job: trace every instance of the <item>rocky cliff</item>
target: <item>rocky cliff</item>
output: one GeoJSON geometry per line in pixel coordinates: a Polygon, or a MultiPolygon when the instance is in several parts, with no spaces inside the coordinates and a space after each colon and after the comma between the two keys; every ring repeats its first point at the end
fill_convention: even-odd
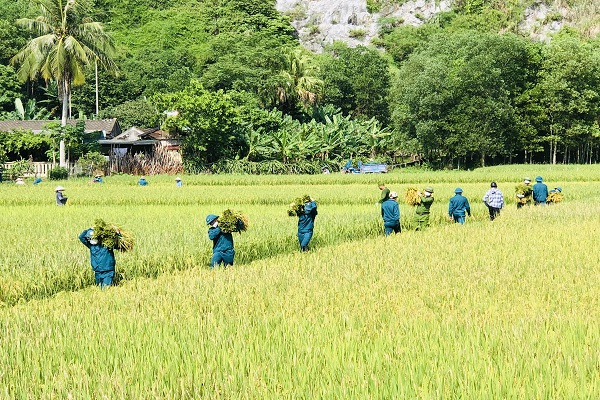
{"type": "MultiPolygon", "coordinates": [[[[376,13],[368,13],[366,0],[277,0],[276,6],[279,11],[289,16],[298,33],[301,43],[309,49],[319,52],[326,45],[338,39],[354,46],[361,44],[368,45],[377,34],[382,21],[392,21],[396,24],[408,24],[416,26],[422,24],[440,12],[450,10],[452,0],[409,0],[402,4],[388,5],[376,13]]],[[[569,7],[558,1],[551,2],[538,0],[524,10],[518,30],[539,40],[547,40],[551,34],[557,32],[563,25],[576,23],[577,11],[576,7],[569,7]]],[[[582,0],[586,8],[579,11],[582,16],[591,16],[595,19],[590,26],[594,29],[589,34],[597,34],[600,25],[597,12],[600,12],[600,2],[582,0]]]]}

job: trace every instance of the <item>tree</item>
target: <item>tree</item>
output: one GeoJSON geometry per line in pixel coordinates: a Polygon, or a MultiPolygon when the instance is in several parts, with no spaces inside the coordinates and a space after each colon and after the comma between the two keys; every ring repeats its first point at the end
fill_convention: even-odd
{"type": "Polygon", "coordinates": [[[172,134],[182,137],[183,141],[182,148],[185,161],[196,166],[200,166],[237,155],[244,144],[244,132],[246,125],[240,115],[240,108],[235,97],[235,92],[226,93],[221,90],[214,92],[205,90],[198,82],[194,81],[186,90],[172,94],[156,95],[153,99],[159,110],[171,111],[176,109],[177,115],[168,117],[163,124],[163,128],[172,134]]]}
{"type": "Polygon", "coordinates": [[[520,97],[527,88],[527,83],[532,77],[531,53],[525,41],[513,35],[500,35],[481,33],[471,31],[454,34],[442,34],[434,36],[426,48],[411,55],[401,67],[392,95],[393,125],[409,143],[415,138],[427,158],[441,166],[453,166],[453,162],[478,157],[483,166],[487,157],[511,156],[518,143],[518,128],[523,126],[517,106],[520,97]]]}
{"type": "Polygon", "coordinates": [[[567,31],[555,37],[553,41],[544,48],[542,65],[539,82],[529,93],[538,104],[537,127],[542,141],[548,144],[549,150],[549,162],[556,164],[559,145],[578,147],[591,140],[593,132],[597,131],[598,121],[600,114],[600,57],[597,49],[590,43],[567,31]]]}
{"type": "MultiPolygon", "coordinates": [[[[37,35],[12,58],[11,63],[20,65],[18,72],[19,77],[24,80],[34,80],[40,76],[46,81],[55,80],[58,84],[62,105],[62,116],[61,125],[66,126],[69,110],[69,104],[72,86],[82,85],[85,80],[85,70],[96,62],[107,70],[116,71],[116,65],[111,57],[114,51],[112,38],[105,32],[102,25],[89,19],[87,15],[91,9],[89,0],[36,0],[41,8],[41,15],[34,19],[26,18],[17,20],[18,25],[27,29],[37,35]]],[[[60,142],[60,166],[66,166],[64,140],[60,142]]]]}
{"type": "Polygon", "coordinates": [[[322,95],[323,89],[323,81],[317,77],[318,72],[318,68],[313,61],[309,52],[302,48],[296,48],[285,53],[285,65],[283,71],[280,72],[281,84],[277,87],[276,102],[282,104],[288,104],[287,109],[293,109],[296,103],[300,103],[305,110],[316,104],[322,95]]]}
{"type": "Polygon", "coordinates": [[[377,51],[361,46],[350,48],[346,45],[341,43],[336,43],[328,49],[329,53],[323,57],[321,68],[321,78],[324,82],[324,90],[323,103],[330,103],[337,107],[341,108],[344,114],[367,119],[374,117],[384,124],[389,122],[388,99],[390,76],[388,63],[377,51]]]}

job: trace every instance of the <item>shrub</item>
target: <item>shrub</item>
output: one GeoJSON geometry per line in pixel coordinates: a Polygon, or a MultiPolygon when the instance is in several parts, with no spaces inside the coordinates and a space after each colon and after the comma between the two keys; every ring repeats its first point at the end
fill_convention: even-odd
{"type": "Polygon", "coordinates": [[[359,40],[363,40],[366,35],[366,30],[362,29],[351,29],[349,33],[349,37],[359,40]]]}
{"type": "Polygon", "coordinates": [[[84,175],[97,173],[104,172],[108,162],[105,157],[101,153],[97,152],[88,152],[83,156],[78,159],[77,163],[82,170],[84,175]]]}
{"type": "Polygon", "coordinates": [[[56,167],[49,171],[49,179],[52,180],[63,180],[68,178],[69,174],[68,170],[66,168],[62,167],[56,167]]]}
{"type": "Polygon", "coordinates": [[[29,173],[33,173],[34,171],[33,163],[30,161],[25,159],[21,159],[21,160],[14,162],[10,168],[6,173],[6,174],[10,180],[14,180],[19,177],[29,173]]]}

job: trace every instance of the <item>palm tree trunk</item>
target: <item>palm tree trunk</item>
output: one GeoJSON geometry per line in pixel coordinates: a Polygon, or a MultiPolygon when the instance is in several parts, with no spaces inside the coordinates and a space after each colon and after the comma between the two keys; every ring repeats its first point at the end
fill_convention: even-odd
{"type": "MultiPolygon", "coordinates": [[[[69,95],[68,84],[65,79],[60,84],[61,88],[62,100],[62,112],[61,127],[65,127],[67,123],[67,119],[69,114],[69,95]]],[[[59,157],[60,167],[66,168],[65,145],[64,138],[61,137],[60,143],[59,148],[59,157]]],[[[61,136],[64,134],[61,131],[61,136]]]]}

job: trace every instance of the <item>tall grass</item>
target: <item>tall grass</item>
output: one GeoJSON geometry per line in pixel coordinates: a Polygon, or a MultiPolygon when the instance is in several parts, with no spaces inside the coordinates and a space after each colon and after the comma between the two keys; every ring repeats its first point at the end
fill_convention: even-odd
{"type": "MultiPolygon", "coordinates": [[[[509,208],[494,222],[476,219],[463,226],[441,223],[424,232],[406,232],[390,238],[378,237],[320,247],[309,253],[280,254],[224,270],[211,271],[197,266],[182,272],[162,274],[155,279],[137,278],[105,290],[92,288],[0,309],[0,398],[137,398],[141,399],[244,398],[408,398],[431,399],[466,398],[598,398],[600,394],[599,353],[600,281],[594,237],[600,222],[600,203],[583,198],[549,207],[509,208]]],[[[581,190],[595,191],[590,184],[581,190]]]]}

